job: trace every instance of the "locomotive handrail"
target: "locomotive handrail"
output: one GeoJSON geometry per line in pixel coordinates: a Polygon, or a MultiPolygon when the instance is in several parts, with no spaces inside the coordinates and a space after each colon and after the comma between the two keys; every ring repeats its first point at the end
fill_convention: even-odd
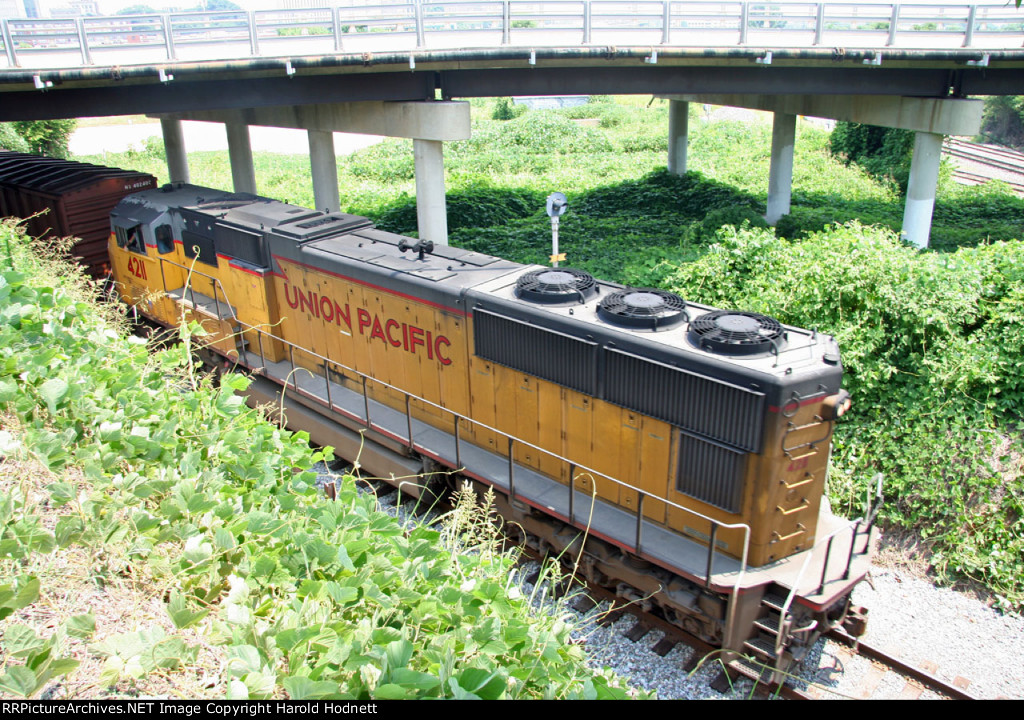
{"type": "Polygon", "coordinates": [[[96,64],[92,51],[101,50],[112,65],[145,64],[166,61],[238,58],[241,46],[248,45],[250,58],[278,53],[279,43],[268,54],[260,46],[262,41],[292,41],[295,54],[322,55],[325,49],[341,52],[346,41],[358,46],[349,51],[465,49],[471,36],[477,45],[562,46],[597,43],[651,46],[687,46],[828,47],[938,49],[1020,47],[1024,28],[1012,4],[966,2],[954,6],[924,3],[724,2],[641,0],[630,2],[578,0],[473,0],[425,4],[411,0],[407,3],[371,6],[325,2],[323,7],[286,10],[189,12],[59,19],[2,19],[0,31],[8,67],[21,67],[23,56],[78,52],[83,66],[96,64]],[[179,50],[191,47],[204,49],[179,58],[179,50]],[[163,55],[139,53],[149,49],[163,55]]]}
{"type": "MultiPolygon", "coordinates": [[[[750,534],[750,527],[744,523],[725,523],[695,511],[584,465],[572,462],[569,458],[531,443],[500,429],[491,426],[362,372],[243,321],[237,320],[242,332],[249,330],[285,345],[289,348],[289,362],[293,372],[298,368],[310,370],[295,363],[294,354],[295,349],[324,363],[325,371],[324,379],[329,388],[328,364],[338,370],[352,374],[362,381],[365,422],[368,428],[372,428],[369,412],[367,382],[396,391],[423,404],[450,415],[457,421],[461,420],[486,431],[496,433],[509,441],[509,492],[511,499],[515,499],[514,478],[514,456],[511,452],[515,444],[530,448],[577,469],[611,482],[620,487],[637,493],[638,497],[650,495],[659,501],[709,523],[714,533],[717,528],[728,528],[742,531],[744,535],[741,565],[732,592],[736,593],[746,571],[750,534]]],[[[636,510],[637,525],[636,538],[639,543],[643,519],[642,502],[636,510]]],[[[708,568],[712,567],[715,546],[712,542],[708,547],[708,568]]],[[[293,377],[292,386],[296,392],[303,392],[293,377]]],[[[641,546],[637,543],[633,549],[637,554],[641,553],[641,546]]],[[[577,521],[573,518],[569,519],[574,525],[577,521]]],[[[412,444],[411,437],[406,440],[412,444]]],[[[260,361],[266,363],[262,356],[260,361]]],[[[570,479],[575,480],[579,474],[570,479]]]]}
{"type": "MultiPolygon", "coordinates": [[[[295,359],[296,350],[306,355],[322,368],[328,408],[335,413],[335,405],[331,397],[331,371],[352,376],[360,382],[363,404],[363,421],[368,430],[373,428],[369,405],[368,383],[395,391],[404,397],[407,443],[409,450],[415,449],[410,401],[415,400],[453,418],[456,466],[461,467],[460,426],[462,422],[505,438],[508,446],[508,490],[510,499],[515,499],[515,449],[516,443],[552,458],[569,467],[568,494],[568,519],[571,525],[577,526],[574,508],[576,485],[580,470],[591,475],[592,499],[596,497],[597,477],[637,494],[635,537],[632,550],[638,555],[642,554],[643,502],[648,496],[710,524],[706,558],[705,587],[710,586],[717,549],[716,538],[720,528],[741,530],[743,534],[743,549],[740,567],[731,587],[726,630],[732,627],[735,617],[739,587],[746,573],[751,530],[746,523],[725,523],[601,472],[556,453],[369,375],[242,320],[237,315],[220,278],[161,257],[161,278],[167,293],[166,274],[163,270],[163,262],[211,281],[218,320],[229,317],[234,321],[236,334],[256,332],[261,368],[245,365],[254,371],[267,375],[263,337],[287,346],[292,390],[296,392],[311,395],[300,387],[294,372],[300,368],[312,372],[310,368],[298,365],[295,359]],[[227,307],[227,316],[221,316],[220,292],[227,307]]],[[[868,551],[872,524],[862,518],[842,525],[819,539],[808,549],[780,613],[780,629],[784,625],[787,615],[816,551],[825,543],[826,547],[817,594],[824,592],[835,537],[851,529],[849,549],[842,578],[848,579],[862,523],[866,526],[864,547],[860,554],[868,551]]],[[[781,631],[776,638],[776,657],[780,657],[786,633],[781,631]]],[[[189,288],[193,308],[200,308],[195,302],[194,289],[190,283],[189,288]]],[[[286,377],[283,384],[286,389],[289,383],[286,377]]],[[[313,395],[316,400],[322,402],[319,396],[313,395]]]]}
{"type": "MultiPolygon", "coordinates": [[[[823,543],[827,543],[820,580],[816,590],[816,594],[821,594],[827,581],[826,576],[831,556],[833,542],[840,534],[852,529],[849,551],[842,579],[848,579],[853,557],[856,553],[856,545],[861,525],[866,523],[864,517],[854,520],[848,521],[825,536],[818,539],[815,543],[807,552],[803,562],[779,615],[780,632],[777,634],[775,651],[777,659],[781,657],[783,641],[787,634],[783,630],[787,614],[815,552],[823,543]]],[[[866,553],[869,549],[872,524],[867,522],[865,546],[861,554],[866,553]]]]}
{"type": "MultiPolygon", "coordinates": [[[[333,413],[335,405],[330,400],[330,366],[341,371],[350,373],[361,379],[366,428],[372,430],[367,389],[367,381],[402,394],[406,397],[407,426],[410,430],[407,441],[414,448],[411,426],[410,398],[452,416],[455,422],[456,454],[458,463],[458,425],[461,421],[507,438],[509,442],[509,496],[514,499],[514,467],[513,444],[518,443],[568,465],[571,470],[581,470],[592,475],[592,502],[596,497],[596,477],[604,478],[620,487],[637,493],[639,499],[650,495],[659,501],[710,524],[711,538],[708,544],[706,586],[710,584],[710,577],[716,550],[715,537],[719,528],[735,529],[743,532],[743,548],[739,569],[730,591],[727,628],[731,626],[734,619],[739,586],[746,573],[751,531],[749,525],[742,523],[725,523],[593,469],[474,419],[359,371],[246,322],[238,318],[220,279],[163,257],[157,257],[161,264],[161,276],[164,292],[168,292],[163,263],[190,271],[191,275],[206,278],[213,283],[215,301],[218,286],[223,294],[228,311],[238,328],[235,332],[239,334],[249,331],[257,333],[260,360],[264,368],[249,368],[266,375],[266,361],[263,348],[263,336],[288,346],[293,390],[302,394],[294,372],[299,368],[312,371],[295,363],[294,354],[296,349],[320,362],[324,369],[323,377],[327,388],[329,408],[333,413]]],[[[643,519],[642,498],[636,510],[636,530],[634,552],[640,556],[643,519]]],[[[575,474],[570,474],[569,484],[570,524],[576,525],[576,520],[572,516],[575,474]]],[[[192,306],[198,309],[193,296],[192,306]]]]}

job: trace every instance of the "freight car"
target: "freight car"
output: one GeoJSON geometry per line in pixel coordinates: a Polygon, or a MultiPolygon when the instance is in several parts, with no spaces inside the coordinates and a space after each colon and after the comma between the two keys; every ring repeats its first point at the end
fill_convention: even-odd
{"type": "Polygon", "coordinates": [[[82,261],[94,278],[103,277],[108,271],[107,241],[109,236],[109,212],[123,196],[157,187],[156,178],[150,174],[16,152],[0,151],[0,216],[27,218],[26,229],[34,237],[78,238],[70,251],[82,261]]]}
{"type": "Polygon", "coordinates": [[[124,197],[112,211],[109,251],[121,298],[160,324],[196,321],[206,329],[206,351],[255,375],[254,396],[285,405],[289,421],[370,471],[417,494],[427,481],[400,478],[458,476],[497,493],[500,508],[524,537],[543,550],[578,558],[582,574],[627,599],[655,609],[687,631],[779,674],[800,658],[822,632],[851,618],[850,592],[869,570],[872,523],[838,519],[822,501],[833,426],[848,406],[838,346],[831,336],[787,326],[763,314],[706,307],[661,290],[620,287],[575,269],[531,266],[383,232],[363,217],[310,210],[266,198],[177,184],[124,197]]]}

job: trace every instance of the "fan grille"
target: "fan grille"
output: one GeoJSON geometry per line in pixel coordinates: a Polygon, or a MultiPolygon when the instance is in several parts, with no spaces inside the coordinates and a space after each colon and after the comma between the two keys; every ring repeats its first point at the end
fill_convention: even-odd
{"type": "Polygon", "coordinates": [[[673,327],[689,319],[685,300],[678,295],[657,289],[641,288],[632,288],[614,292],[602,299],[598,309],[599,315],[608,322],[621,326],[644,329],[665,329],[673,327]]]}
{"type": "Polygon", "coordinates": [[[596,280],[591,275],[583,271],[570,268],[552,268],[532,271],[519,277],[516,286],[516,294],[522,299],[534,302],[552,304],[571,302],[583,303],[597,294],[596,280]]]}
{"type": "Polygon", "coordinates": [[[785,336],[782,326],[776,319],[766,315],[742,311],[722,310],[705,314],[695,319],[690,325],[690,336],[692,341],[703,349],[724,354],[739,355],[753,354],[770,350],[773,346],[777,348],[780,342],[785,336]]]}

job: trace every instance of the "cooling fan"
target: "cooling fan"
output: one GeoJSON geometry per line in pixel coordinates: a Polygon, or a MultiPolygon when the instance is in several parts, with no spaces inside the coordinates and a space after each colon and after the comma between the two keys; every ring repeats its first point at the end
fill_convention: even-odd
{"type": "Polygon", "coordinates": [[[678,295],[657,289],[639,288],[616,291],[603,298],[598,309],[598,314],[609,323],[631,328],[656,330],[670,328],[689,320],[686,301],[678,295]]]}
{"type": "Polygon", "coordinates": [[[770,316],[750,312],[730,310],[721,310],[708,313],[697,318],[691,322],[689,330],[691,341],[700,348],[713,352],[731,355],[746,355],[769,351],[774,346],[777,350],[780,344],[785,338],[785,332],[779,322],[770,316]]]}
{"type": "Polygon", "coordinates": [[[586,272],[570,268],[554,268],[531,271],[519,277],[516,286],[516,295],[522,299],[538,303],[555,304],[570,302],[584,303],[598,293],[595,278],[586,272]]]}

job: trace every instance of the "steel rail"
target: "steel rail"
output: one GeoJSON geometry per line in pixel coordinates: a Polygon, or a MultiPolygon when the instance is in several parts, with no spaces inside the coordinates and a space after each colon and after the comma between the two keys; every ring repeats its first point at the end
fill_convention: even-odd
{"type": "Polygon", "coordinates": [[[863,642],[838,628],[834,628],[825,637],[841,642],[851,648],[858,654],[883,663],[894,670],[919,682],[924,686],[955,699],[964,700],[973,700],[978,698],[927,671],[911,665],[896,657],[878,648],[863,642]]]}

